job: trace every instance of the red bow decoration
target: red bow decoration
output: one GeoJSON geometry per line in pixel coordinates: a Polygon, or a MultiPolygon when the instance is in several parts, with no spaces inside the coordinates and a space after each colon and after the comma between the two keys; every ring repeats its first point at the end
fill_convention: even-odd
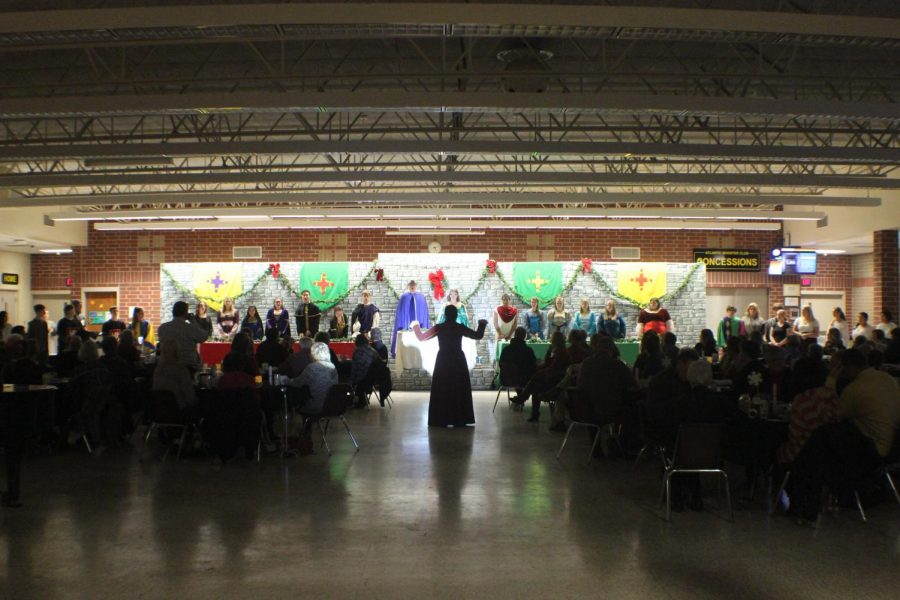
{"type": "Polygon", "coordinates": [[[445,293],[443,284],[444,280],[444,276],[443,271],[439,269],[435,272],[429,273],[428,278],[432,286],[434,298],[437,300],[443,299],[445,293]]]}
{"type": "Polygon", "coordinates": [[[486,266],[488,271],[490,274],[494,274],[496,271],[497,265],[497,261],[492,259],[488,259],[486,262],[486,266]]]}
{"type": "Polygon", "coordinates": [[[384,270],[380,268],[379,268],[375,270],[375,273],[376,281],[383,281],[384,277],[384,270]]]}
{"type": "Polygon", "coordinates": [[[583,273],[591,273],[592,269],[592,260],[589,258],[581,258],[581,262],[583,273]]]}
{"type": "Polygon", "coordinates": [[[280,263],[274,263],[269,265],[269,269],[273,278],[278,279],[280,276],[280,263]]]}

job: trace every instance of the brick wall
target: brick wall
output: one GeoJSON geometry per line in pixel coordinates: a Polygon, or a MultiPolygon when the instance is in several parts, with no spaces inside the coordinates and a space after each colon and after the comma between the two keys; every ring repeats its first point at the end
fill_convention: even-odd
{"type": "MultiPolygon", "coordinates": [[[[177,232],[147,234],[136,232],[100,232],[89,230],[89,245],[67,256],[34,255],[32,259],[32,288],[37,291],[63,288],[65,276],[73,276],[72,298],[78,298],[85,287],[118,287],[121,293],[119,303],[124,306],[143,305],[149,318],[157,323],[160,319],[159,264],[139,264],[139,257],[152,253],[163,262],[224,262],[232,260],[232,247],[236,245],[262,246],[262,262],[320,261],[325,232],[286,230],[177,232]]],[[[637,246],[641,248],[641,261],[691,262],[693,247],[720,247],[757,249],[764,255],[780,243],[780,232],[626,231],[600,230],[548,230],[542,242],[557,260],[576,260],[587,255],[597,261],[609,261],[612,246],[637,246]]],[[[482,236],[434,236],[442,242],[444,252],[483,252],[500,261],[524,261],[528,259],[524,232],[519,230],[497,230],[482,236]]],[[[381,252],[424,252],[428,239],[416,236],[389,236],[379,230],[348,230],[346,242],[336,242],[349,261],[371,261],[381,252]]],[[[770,277],[763,271],[759,273],[709,273],[708,287],[769,287],[771,304],[780,300],[782,283],[789,282],[787,278],[770,277]]],[[[820,257],[820,274],[813,278],[815,288],[841,290],[850,295],[850,266],[847,256],[820,257]]]]}
{"type": "Polygon", "coordinates": [[[898,250],[898,230],[883,230],[873,232],[873,276],[874,314],[869,316],[872,323],[879,323],[881,312],[886,309],[891,312],[896,323],[898,315],[898,296],[900,296],[900,280],[897,275],[900,270],[900,250],[898,250]]]}

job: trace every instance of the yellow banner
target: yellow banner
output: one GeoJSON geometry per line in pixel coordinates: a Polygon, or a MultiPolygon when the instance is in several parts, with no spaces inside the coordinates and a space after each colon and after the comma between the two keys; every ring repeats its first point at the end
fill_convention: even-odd
{"type": "Polygon", "coordinates": [[[242,267],[228,264],[210,264],[208,265],[195,265],[193,269],[194,295],[205,301],[210,309],[217,311],[221,310],[225,298],[233,298],[242,293],[242,267]]]}
{"type": "Polygon", "coordinates": [[[665,264],[657,263],[639,263],[637,264],[619,264],[618,269],[618,294],[637,301],[642,305],[648,304],[651,298],[663,296],[666,292],[666,271],[665,264]]]}

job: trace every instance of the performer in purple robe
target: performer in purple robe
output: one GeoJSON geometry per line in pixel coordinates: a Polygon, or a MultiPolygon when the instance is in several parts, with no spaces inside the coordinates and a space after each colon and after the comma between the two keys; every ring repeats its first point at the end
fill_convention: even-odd
{"type": "Polygon", "coordinates": [[[412,322],[418,321],[421,327],[426,329],[430,327],[430,320],[429,311],[426,298],[423,294],[417,291],[417,283],[411,280],[408,284],[408,290],[400,296],[397,307],[395,316],[391,347],[391,355],[395,356],[397,332],[401,330],[407,330],[412,322]]]}

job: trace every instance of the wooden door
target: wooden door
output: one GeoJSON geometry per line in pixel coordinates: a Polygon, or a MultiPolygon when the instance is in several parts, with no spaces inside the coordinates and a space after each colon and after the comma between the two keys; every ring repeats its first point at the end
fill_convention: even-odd
{"type": "Polygon", "coordinates": [[[90,331],[100,332],[102,328],[102,324],[110,318],[109,308],[118,304],[117,292],[113,291],[85,291],[85,303],[84,310],[86,322],[86,329],[90,331]]]}

